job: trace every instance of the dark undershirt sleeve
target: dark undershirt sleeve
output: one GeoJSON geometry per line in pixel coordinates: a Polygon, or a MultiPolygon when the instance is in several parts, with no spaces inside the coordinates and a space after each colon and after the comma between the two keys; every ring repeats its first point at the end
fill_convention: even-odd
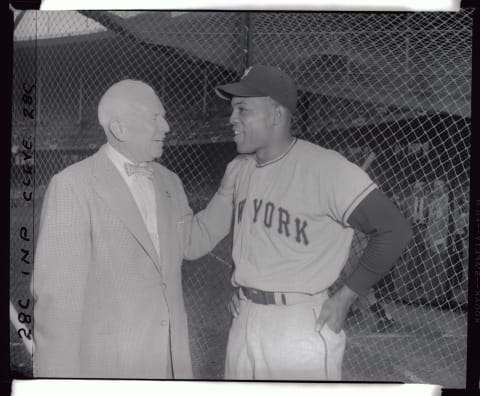
{"type": "Polygon", "coordinates": [[[348,277],[345,284],[359,295],[366,295],[371,287],[386,275],[407,245],[412,235],[411,229],[406,220],[394,204],[379,189],[375,189],[362,200],[350,215],[347,221],[352,227],[366,234],[370,239],[356,267],[348,277]]]}

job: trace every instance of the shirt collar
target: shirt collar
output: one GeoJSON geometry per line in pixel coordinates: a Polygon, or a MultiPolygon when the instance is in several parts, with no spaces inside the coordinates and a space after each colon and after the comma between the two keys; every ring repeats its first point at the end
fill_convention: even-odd
{"type": "Polygon", "coordinates": [[[125,180],[127,180],[131,177],[126,173],[125,167],[125,163],[134,164],[134,162],[129,159],[112,146],[110,143],[106,143],[105,147],[105,151],[108,157],[113,163],[120,173],[125,180]]]}

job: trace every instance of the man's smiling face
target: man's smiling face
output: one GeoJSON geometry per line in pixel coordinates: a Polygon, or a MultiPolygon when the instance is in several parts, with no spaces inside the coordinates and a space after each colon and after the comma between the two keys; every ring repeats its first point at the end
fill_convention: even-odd
{"type": "Polygon", "coordinates": [[[260,149],[267,147],[271,140],[274,124],[274,111],[275,109],[273,101],[268,97],[233,97],[231,101],[232,109],[230,120],[234,133],[234,140],[237,146],[238,153],[253,153],[260,149]]]}

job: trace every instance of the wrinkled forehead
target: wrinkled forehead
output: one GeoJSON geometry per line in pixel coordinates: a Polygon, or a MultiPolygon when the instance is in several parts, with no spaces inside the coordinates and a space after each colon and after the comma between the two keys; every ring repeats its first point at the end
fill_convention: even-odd
{"type": "Polygon", "coordinates": [[[141,97],[136,100],[132,100],[130,104],[131,104],[133,111],[147,115],[158,115],[165,116],[165,110],[163,105],[159,98],[154,94],[152,95],[148,95],[144,97],[141,97]]]}
{"type": "Polygon", "coordinates": [[[148,87],[140,87],[137,89],[127,93],[123,96],[128,106],[130,106],[132,111],[137,113],[143,113],[147,115],[152,114],[159,114],[163,116],[165,115],[165,110],[163,104],[155,93],[152,88],[148,87]]]}

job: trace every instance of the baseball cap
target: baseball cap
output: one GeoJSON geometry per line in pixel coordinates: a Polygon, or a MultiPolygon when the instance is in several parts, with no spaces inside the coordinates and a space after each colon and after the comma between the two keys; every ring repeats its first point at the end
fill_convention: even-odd
{"type": "Polygon", "coordinates": [[[217,95],[224,99],[229,100],[233,97],[270,97],[287,108],[293,113],[295,111],[297,99],[297,89],[296,84],[293,79],[278,67],[259,65],[254,65],[246,69],[246,70],[239,82],[223,85],[216,88],[217,95]]]}

